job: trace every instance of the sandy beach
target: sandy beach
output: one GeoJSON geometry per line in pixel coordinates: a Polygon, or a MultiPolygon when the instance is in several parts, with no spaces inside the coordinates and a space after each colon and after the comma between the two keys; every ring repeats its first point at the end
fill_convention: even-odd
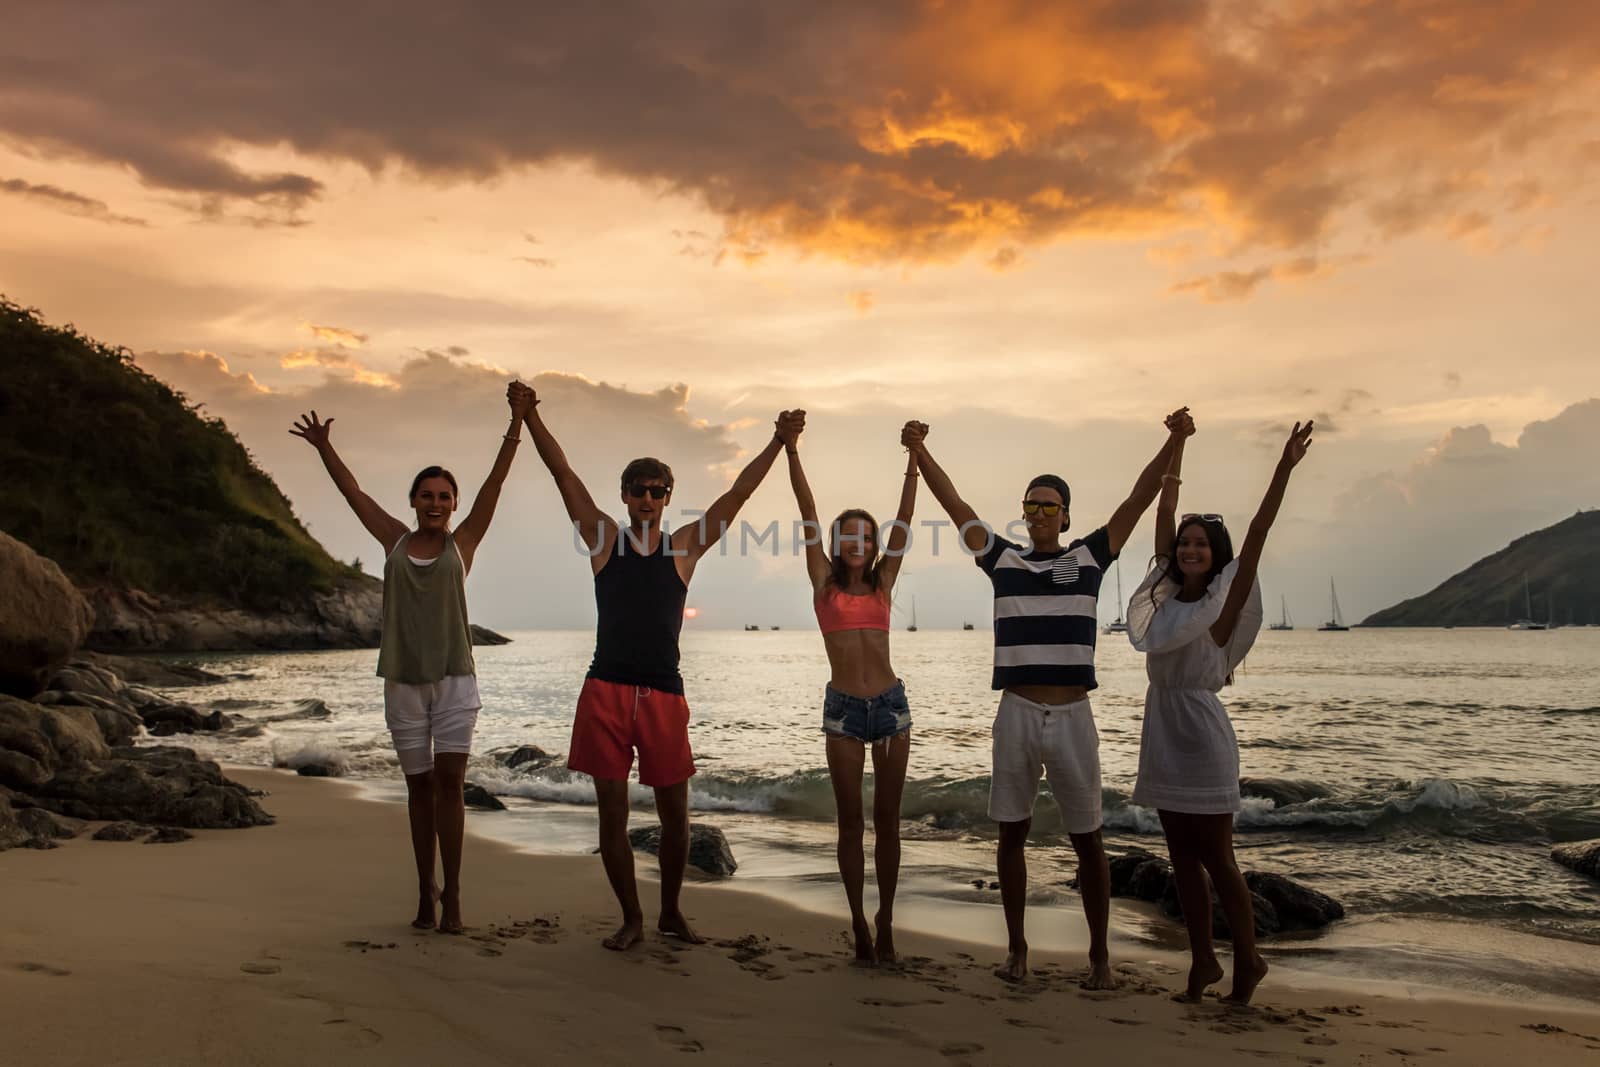
{"type": "Polygon", "coordinates": [[[695,947],[654,939],[623,955],[602,951],[597,942],[613,925],[610,897],[597,859],[525,855],[480,837],[468,842],[467,937],[411,931],[403,808],[362,799],[349,784],[237,769],[230,774],[267,793],[276,826],[242,831],[204,831],[177,845],[117,844],[80,837],[55,850],[0,853],[0,881],[11,926],[0,950],[0,1018],[7,1062],[36,1064],[227,1063],[652,1062],[685,1054],[749,1063],[999,1063],[1039,1055],[1139,1062],[1239,1063],[1243,1057],[1301,1063],[1590,1063],[1600,1044],[1600,1014],[1531,1005],[1384,998],[1365,990],[1296,989],[1274,976],[1250,1009],[1175,1003],[1183,958],[1145,954],[1119,965],[1125,988],[1112,994],[1079,989],[1080,959],[1036,953],[1034,978],[1014,988],[991,977],[995,947],[903,934],[904,963],[871,971],[851,966],[841,924],[758,895],[690,886],[686,910],[712,943],[695,947]]]}

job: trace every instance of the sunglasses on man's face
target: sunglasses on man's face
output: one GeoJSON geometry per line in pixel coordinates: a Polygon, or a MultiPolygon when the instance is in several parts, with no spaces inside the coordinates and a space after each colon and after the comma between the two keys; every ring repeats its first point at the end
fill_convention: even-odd
{"type": "Polygon", "coordinates": [[[1190,513],[1182,516],[1180,521],[1185,522],[1192,520],[1196,520],[1221,524],[1224,522],[1222,515],[1210,513],[1190,513]]]}
{"type": "Polygon", "coordinates": [[[1024,514],[1029,515],[1042,514],[1048,517],[1053,517],[1061,511],[1062,507],[1061,503],[1032,500],[1023,500],[1022,507],[1024,514]]]}
{"type": "Polygon", "coordinates": [[[661,500],[670,492],[670,487],[663,485],[649,485],[634,483],[627,488],[629,496],[636,499],[642,499],[648,494],[652,499],[661,500]]]}

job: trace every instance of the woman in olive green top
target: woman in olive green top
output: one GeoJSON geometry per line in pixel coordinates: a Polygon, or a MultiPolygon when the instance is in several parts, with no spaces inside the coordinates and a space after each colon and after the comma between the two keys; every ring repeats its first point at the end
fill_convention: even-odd
{"type": "Polygon", "coordinates": [[[427,467],[414,478],[409,499],[416,516],[416,529],[409,529],[365,494],[328,439],[333,417],[323,422],[313,410],[289,431],[315,446],[334,482],[364,527],[383,545],[385,554],[382,635],[377,673],[384,678],[386,718],[407,784],[411,833],[419,886],[418,912],[412,926],[434,928],[436,901],[443,909],[436,927],[447,934],[462,932],[459,878],[464,830],[463,784],[479,702],[463,582],[492,518],[515,452],[528,402],[526,390],[508,390],[511,421],[493,465],[468,514],[455,531],[449,525],[459,500],[455,476],[438,466],[427,467]],[[445,876],[442,891],[434,882],[436,841],[445,876]]]}

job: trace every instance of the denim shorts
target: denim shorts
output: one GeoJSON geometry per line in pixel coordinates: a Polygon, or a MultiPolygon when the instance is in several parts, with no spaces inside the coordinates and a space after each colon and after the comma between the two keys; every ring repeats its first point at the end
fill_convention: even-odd
{"type": "Polygon", "coordinates": [[[865,698],[849,695],[828,686],[825,693],[822,730],[830,736],[852,738],[867,743],[885,741],[908,731],[911,726],[911,714],[903,683],[898,681],[892,687],[873,697],[865,698]]]}

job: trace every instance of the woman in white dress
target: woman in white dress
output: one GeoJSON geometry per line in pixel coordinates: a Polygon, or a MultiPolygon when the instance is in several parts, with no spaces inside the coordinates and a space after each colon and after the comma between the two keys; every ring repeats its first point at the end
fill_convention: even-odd
{"type": "Polygon", "coordinates": [[[1146,653],[1148,679],[1139,768],[1133,803],[1157,809],[1168,845],[1193,957],[1185,997],[1198,1001],[1207,987],[1224,977],[1213,947],[1209,876],[1228,919],[1234,947],[1234,981],[1229,1000],[1246,1004],[1269,968],[1256,949],[1251,893],[1234,859],[1233,816],[1240,808],[1238,743],[1218,693],[1251,648],[1264,620],[1257,571],[1265,540],[1279,509],[1292,471],[1310,447],[1313,423],[1295,424],[1237,559],[1221,515],[1187,515],[1175,522],[1183,444],[1173,453],[1157,510],[1154,565],[1128,606],[1129,637],[1135,648],[1146,653]]]}

